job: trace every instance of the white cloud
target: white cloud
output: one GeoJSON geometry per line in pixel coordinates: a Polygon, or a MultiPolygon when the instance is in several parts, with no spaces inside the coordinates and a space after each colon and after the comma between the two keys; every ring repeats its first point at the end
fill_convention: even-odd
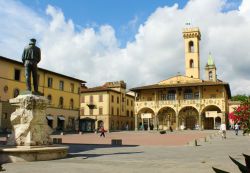
{"type": "MultiPolygon", "coordinates": [[[[0,3],[0,15],[1,19],[0,24],[0,45],[1,55],[12,58],[16,58],[20,57],[24,46],[30,37],[36,37],[42,50],[42,61],[39,66],[61,73],[79,78],[88,82],[88,86],[100,85],[107,81],[120,80],[124,80],[128,83],[129,87],[147,84],[152,84],[167,78],[180,72],[184,75],[184,48],[182,34],[182,29],[186,22],[190,22],[194,26],[199,26],[202,34],[201,49],[201,66],[202,74],[209,52],[211,51],[216,63],[219,78],[230,83],[233,94],[242,93],[250,94],[250,79],[249,75],[250,53],[248,50],[250,37],[249,33],[250,27],[250,5],[249,0],[243,0],[238,10],[234,10],[223,12],[223,8],[229,6],[226,0],[205,0],[201,1],[195,0],[190,1],[183,9],[179,9],[178,5],[161,7],[157,8],[139,28],[135,37],[134,41],[128,42],[125,48],[119,48],[119,41],[115,35],[115,31],[112,26],[108,25],[81,27],[74,24],[73,19],[66,20],[63,13],[60,9],[48,5],[46,13],[49,17],[44,18],[31,9],[16,1],[1,0],[0,3]]],[[[133,21],[137,22],[136,16],[133,21]]]]}

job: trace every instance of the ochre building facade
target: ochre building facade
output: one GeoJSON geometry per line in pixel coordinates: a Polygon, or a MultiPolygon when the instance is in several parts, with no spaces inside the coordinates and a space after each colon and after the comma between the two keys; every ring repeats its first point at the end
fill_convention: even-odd
{"type": "MultiPolygon", "coordinates": [[[[80,96],[80,92],[81,84],[87,83],[81,80],[40,68],[38,70],[38,74],[39,92],[43,93],[45,97],[49,100],[50,104],[47,110],[47,119],[49,126],[55,130],[75,130],[79,125],[79,116],[80,96]]],[[[5,57],[0,56],[0,121],[0,129],[2,130],[11,129],[10,121],[10,117],[11,113],[16,109],[8,103],[8,100],[12,98],[17,96],[21,92],[26,90],[25,77],[25,71],[24,67],[22,63],[5,57]]]]}
{"type": "Polygon", "coordinates": [[[200,74],[200,46],[201,34],[198,28],[185,28],[183,31],[185,54],[185,75],[178,75],[174,76],[155,84],[133,88],[130,90],[135,92],[136,97],[135,106],[135,129],[151,130],[155,129],[162,130],[166,130],[171,127],[174,129],[218,129],[221,123],[226,121],[229,110],[228,105],[228,101],[231,97],[231,93],[229,84],[218,79],[217,80],[216,67],[210,53],[205,68],[205,80],[201,79],[200,74]]]}
{"type": "Polygon", "coordinates": [[[116,82],[108,82],[101,86],[90,88],[83,88],[81,92],[81,97],[80,120],[80,131],[87,132],[93,132],[98,130],[102,125],[105,130],[109,131],[126,130],[134,130],[134,96],[126,93],[126,83],[123,81],[118,81],[116,82]]]}

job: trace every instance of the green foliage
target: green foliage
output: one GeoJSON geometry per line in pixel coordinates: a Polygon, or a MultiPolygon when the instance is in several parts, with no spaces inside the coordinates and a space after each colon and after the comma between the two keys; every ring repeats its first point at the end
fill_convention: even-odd
{"type": "Polygon", "coordinates": [[[239,101],[244,102],[250,99],[250,96],[246,96],[245,94],[243,95],[237,95],[233,96],[231,100],[234,101],[239,101]]]}
{"type": "MultiPolygon", "coordinates": [[[[243,155],[245,158],[245,160],[246,166],[242,164],[233,158],[229,156],[229,157],[238,167],[241,172],[242,173],[250,173],[250,156],[248,155],[243,154],[243,155]]],[[[215,172],[218,173],[230,173],[216,168],[212,167],[215,172]]]]}

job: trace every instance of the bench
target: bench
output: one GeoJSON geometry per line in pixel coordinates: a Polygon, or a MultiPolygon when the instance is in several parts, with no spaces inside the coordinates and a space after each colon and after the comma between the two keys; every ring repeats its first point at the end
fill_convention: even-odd
{"type": "Polygon", "coordinates": [[[122,144],[122,139],[112,139],[111,141],[111,145],[114,146],[121,146],[122,144]]]}
{"type": "Polygon", "coordinates": [[[62,138],[53,138],[53,144],[62,144],[62,138]]]}

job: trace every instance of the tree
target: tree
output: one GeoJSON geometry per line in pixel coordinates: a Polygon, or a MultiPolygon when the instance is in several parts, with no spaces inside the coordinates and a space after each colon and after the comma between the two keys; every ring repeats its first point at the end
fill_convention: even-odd
{"type": "Polygon", "coordinates": [[[233,112],[229,114],[229,119],[233,120],[236,123],[241,123],[241,125],[245,131],[245,132],[249,132],[250,130],[250,103],[247,99],[247,101],[242,102],[238,108],[235,108],[233,112]]]}
{"type": "Polygon", "coordinates": [[[250,96],[246,96],[245,94],[243,95],[238,95],[240,94],[233,96],[231,100],[233,101],[237,101],[246,102],[248,99],[249,101],[249,98],[250,96]]]}

